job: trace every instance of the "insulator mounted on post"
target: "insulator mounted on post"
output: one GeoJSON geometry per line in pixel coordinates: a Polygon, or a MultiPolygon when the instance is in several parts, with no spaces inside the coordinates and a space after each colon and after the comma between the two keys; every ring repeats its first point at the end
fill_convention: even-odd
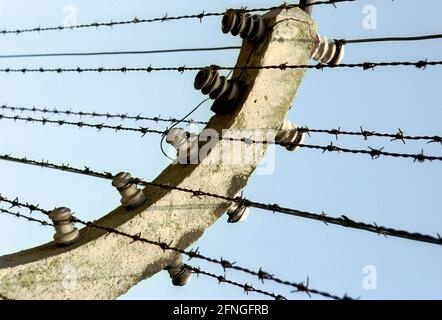
{"type": "Polygon", "coordinates": [[[201,69],[196,76],[194,83],[195,90],[200,90],[205,95],[207,95],[216,102],[211,109],[218,114],[226,114],[233,111],[235,102],[238,98],[241,86],[241,82],[236,79],[228,79],[224,76],[220,76],[216,66],[212,65],[201,69]]]}
{"type": "Polygon", "coordinates": [[[289,120],[285,119],[280,129],[279,129],[275,138],[275,142],[284,145],[288,151],[295,151],[299,148],[299,144],[303,144],[305,139],[305,133],[299,130],[297,126],[293,125],[289,120]]]}
{"type": "Polygon", "coordinates": [[[235,36],[239,35],[243,39],[247,39],[251,41],[258,41],[265,35],[266,29],[264,20],[261,16],[257,15],[252,15],[245,13],[240,10],[228,9],[222,19],[222,29],[223,33],[230,33],[235,36]]]}
{"type": "Polygon", "coordinates": [[[121,200],[121,204],[128,209],[132,209],[139,206],[145,202],[146,198],[142,190],[138,189],[136,184],[132,181],[132,177],[129,173],[125,172],[120,172],[113,178],[112,185],[118,190],[122,197],[121,200]]]}
{"type": "Polygon", "coordinates": [[[72,244],[76,242],[80,239],[80,235],[78,229],[76,229],[73,223],[72,218],[72,213],[70,209],[63,207],[57,208],[50,212],[49,217],[53,222],[56,232],[54,236],[54,240],[58,246],[66,246],[72,244]]]}
{"type": "Polygon", "coordinates": [[[197,155],[198,149],[198,135],[194,133],[191,133],[181,128],[173,128],[168,131],[166,138],[166,142],[171,145],[176,149],[178,158],[192,158],[197,155]]]}
{"type": "Polygon", "coordinates": [[[311,58],[322,63],[330,65],[339,65],[342,61],[344,57],[345,53],[345,45],[341,41],[327,38],[318,34],[316,37],[311,53],[311,58]]]}
{"type": "MultiPolygon", "coordinates": [[[[229,218],[228,217],[228,222],[231,223],[235,223],[242,222],[246,220],[250,212],[250,208],[238,202],[232,202],[228,208],[227,208],[226,212],[229,218]]],[[[237,197],[241,196],[238,193],[236,197],[237,197]]]]}
{"type": "Polygon", "coordinates": [[[190,283],[192,276],[192,272],[186,266],[183,262],[182,260],[182,256],[181,254],[173,260],[165,269],[169,274],[172,280],[173,285],[176,286],[183,286],[189,283],[190,283]]]}

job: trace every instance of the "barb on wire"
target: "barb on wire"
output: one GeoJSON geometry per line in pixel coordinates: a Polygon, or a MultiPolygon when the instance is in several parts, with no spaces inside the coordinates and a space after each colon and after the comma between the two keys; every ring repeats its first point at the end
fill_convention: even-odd
{"type": "Polygon", "coordinates": [[[243,289],[245,294],[249,294],[250,292],[254,292],[260,294],[268,296],[276,300],[287,300],[287,298],[281,295],[266,291],[261,289],[257,289],[252,286],[248,284],[244,284],[227,279],[224,275],[218,275],[202,270],[198,267],[194,267],[186,264],[186,268],[191,271],[198,276],[200,275],[204,275],[208,277],[216,279],[218,282],[218,284],[226,283],[243,289]]]}
{"type": "MultiPolygon", "coordinates": [[[[43,27],[39,26],[31,28],[12,29],[10,30],[6,29],[0,30],[0,34],[6,35],[11,34],[20,35],[25,33],[53,31],[59,31],[66,30],[105,27],[112,27],[120,25],[125,25],[147,23],[172,21],[181,20],[199,20],[201,23],[203,18],[208,17],[216,17],[223,16],[225,12],[207,12],[203,11],[200,13],[174,16],[170,16],[166,13],[164,16],[153,18],[142,18],[134,17],[133,19],[116,21],[102,22],[95,22],[86,24],[72,25],[63,25],[48,27],[43,27]]],[[[298,7],[300,6],[297,4],[287,4],[285,3],[279,6],[275,6],[259,8],[240,8],[239,10],[246,12],[251,12],[270,11],[276,9],[288,9],[298,7]]],[[[336,3],[349,2],[353,2],[357,0],[330,0],[328,1],[318,1],[308,4],[308,6],[332,4],[334,7],[336,3]]]]}
{"type": "MultiPolygon", "coordinates": [[[[442,65],[442,61],[430,61],[426,60],[414,61],[398,61],[372,62],[352,63],[332,65],[319,63],[310,65],[291,65],[286,63],[282,63],[278,65],[252,66],[217,66],[212,69],[217,70],[226,70],[230,71],[235,70],[280,70],[282,71],[294,69],[313,69],[318,70],[342,68],[359,68],[363,70],[372,70],[378,67],[388,67],[411,66],[415,67],[419,69],[424,69],[428,66],[442,65]]],[[[94,68],[83,68],[79,67],[75,68],[17,68],[6,68],[0,69],[0,73],[55,73],[59,74],[66,73],[88,73],[95,72],[99,73],[112,72],[119,72],[123,73],[134,72],[140,72],[149,73],[163,71],[176,71],[181,74],[186,71],[199,71],[205,67],[197,66],[190,67],[186,66],[174,67],[150,67],[131,67],[109,68],[102,67],[94,68]]]]}
{"type": "MultiPolygon", "coordinates": [[[[205,196],[229,202],[235,202],[246,207],[253,207],[276,213],[276,212],[298,217],[319,221],[329,224],[337,225],[354,229],[362,230],[383,235],[407,239],[420,242],[442,245],[442,238],[424,234],[380,226],[375,223],[371,224],[353,220],[344,215],[337,217],[333,217],[326,215],[323,211],[321,214],[284,207],[277,204],[268,204],[249,200],[242,197],[238,197],[234,198],[208,192],[152,182],[147,182],[139,178],[133,178],[133,183],[141,185],[161,188],[167,190],[175,190],[187,193],[192,196],[196,196],[200,197],[205,196]]],[[[96,172],[87,167],[84,169],[80,169],[64,165],[56,165],[43,160],[39,161],[13,157],[9,155],[1,155],[0,160],[4,160],[50,168],[68,172],[108,179],[112,179],[113,175],[105,172],[96,172]]]]}
{"type": "MultiPolygon", "coordinates": [[[[142,237],[141,234],[133,235],[111,228],[95,224],[97,223],[82,221],[76,217],[72,217],[73,222],[76,222],[88,227],[99,229],[104,231],[122,236],[132,240],[132,242],[140,242],[158,246],[163,250],[168,250],[183,254],[189,257],[189,259],[198,259],[215,264],[220,265],[224,270],[230,269],[242,272],[257,277],[260,281],[268,280],[288,286],[294,287],[297,292],[304,292],[309,295],[314,294],[328,298],[338,300],[349,297],[341,297],[326,292],[311,288],[306,287],[303,283],[298,283],[282,280],[264,271],[260,268],[258,272],[232,263],[225,259],[216,259],[205,256],[200,253],[198,249],[188,251],[172,246],[171,244],[161,240],[155,241],[147,239],[142,237]]],[[[0,202],[8,203],[13,207],[22,208],[26,208],[31,212],[39,212],[45,215],[49,215],[50,211],[43,209],[36,205],[20,202],[18,198],[11,200],[1,195],[0,196],[0,202]]],[[[30,220],[31,221],[43,224],[45,222],[37,219],[30,220]]],[[[85,171],[72,168],[71,172],[80,171],[85,171]]],[[[107,177],[107,174],[103,174],[102,177],[107,177]]],[[[95,174],[94,176],[99,176],[99,174],[95,174]]],[[[56,164],[52,167],[55,168],[56,164]]]]}
{"type": "Polygon", "coordinates": [[[77,116],[82,117],[86,116],[90,117],[110,119],[133,120],[138,121],[150,121],[158,123],[159,122],[173,123],[178,121],[190,124],[207,124],[207,122],[201,121],[197,121],[192,119],[184,120],[180,121],[180,119],[169,117],[166,118],[159,116],[148,117],[140,114],[136,115],[121,114],[109,113],[110,112],[103,113],[92,111],[73,111],[69,109],[65,109],[49,108],[45,107],[41,108],[35,107],[30,108],[26,107],[19,107],[9,106],[5,104],[0,106],[0,109],[4,110],[8,110],[16,113],[19,112],[27,112],[49,114],[72,116],[77,116]]]}
{"type": "MultiPolygon", "coordinates": [[[[103,129],[109,129],[117,131],[115,132],[121,131],[136,132],[141,133],[143,137],[148,133],[159,134],[164,137],[168,132],[168,129],[164,130],[160,130],[150,129],[146,127],[141,127],[137,128],[131,127],[127,127],[120,125],[117,126],[101,124],[93,124],[82,122],[72,122],[64,120],[53,120],[45,118],[39,119],[30,117],[8,116],[0,114],[0,120],[4,119],[9,120],[39,123],[43,125],[48,124],[52,124],[61,126],[65,125],[80,128],[86,127],[90,128],[94,128],[100,131],[103,129]]],[[[410,158],[417,162],[432,161],[442,161],[442,156],[430,156],[426,155],[422,152],[418,154],[413,154],[399,153],[383,151],[383,149],[376,149],[369,147],[370,150],[363,150],[342,148],[335,146],[332,143],[327,146],[302,144],[296,144],[297,147],[303,148],[321,150],[324,152],[338,152],[354,154],[365,154],[370,156],[374,159],[384,156],[399,158],[410,158]]],[[[255,140],[247,138],[219,137],[219,140],[243,142],[249,144],[276,144],[284,147],[295,145],[292,143],[278,142],[270,140],[255,140]]],[[[366,137],[374,133],[366,134],[363,135],[366,137]]]]}

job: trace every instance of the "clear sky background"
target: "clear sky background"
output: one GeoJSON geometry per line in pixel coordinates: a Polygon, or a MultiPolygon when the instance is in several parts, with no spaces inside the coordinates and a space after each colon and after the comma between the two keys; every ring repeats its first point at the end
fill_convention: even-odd
{"type": "MultiPolygon", "coordinates": [[[[442,299],[442,252],[439,246],[380,236],[364,232],[253,209],[246,223],[231,225],[221,218],[195,245],[206,255],[227,258],[247,267],[265,270],[287,280],[302,281],[309,277],[311,287],[342,295],[347,294],[365,299],[423,298],[442,299]],[[363,288],[364,266],[375,266],[377,273],[377,288],[369,291],[363,288]]],[[[276,150],[276,167],[272,175],[254,175],[244,192],[248,198],[314,212],[324,212],[334,216],[344,214],[356,220],[431,234],[442,233],[441,163],[416,163],[406,159],[384,158],[373,160],[369,157],[305,150],[290,153],[281,148],[276,150]]],[[[311,127],[356,130],[361,126],[375,131],[396,132],[399,127],[412,135],[440,135],[442,127],[441,67],[430,67],[422,71],[411,66],[363,71],[358,69],[308,70],[288,116],[295,123],[311,127]]],[[[0,103],[23,107],[42,106],[105,112],[170,116],[183,116],[203,98],[193,87],[194,72],[145,74],[0,74],[0,103]]],[[[97,132],[92,130],[18,123],[0,120],[0,152],[78,166],[86,166],[115,173],[124,170],[146,179],[154,179],[168,163],[159,150],[159,137],[155,135],[142,137],[132,133],[97,132]]],[[[201,24],[196,20],[87,29],[5,36],[0,38],[0,54],[83,51],[140,50],[188,47],[239,45],[241,39],[220,32],[220,18],[208,17],[201,24]]],[[[278,5],[279,1],[200,0],[184,1],[98,1],[1,0],[0,5],[0,28],[47,26],[63,24],[65,5],[75,5],[79,23],[151,17],[224,10],[229,7],[278,5]]],[[[419,1],[360,0],[354,3],[315,7],[313,14],[321,34],[334,38],[349,38],[440,33],[442,4],[439,0],[427,0],[423,7],[419,1]],[[377,8],[377,29],[363,29],[364,8],[367,4],[377,8]]],[[[118,205],[119,196],[108,181],[0,161],[0,192],[6,196],[40,204],[44,209],[67,205],[82,219],[94,219],[102,216],[118,205]]],[[[0,60],[0,67],[117,67],[128,66],[235,65],[238,51],[223,52],[168,54],[160,55],[0,60]]],[[[173,287],[165,271],[133,287],[122,299],[261,299],[257,294],[246,295],[238,288],[218,284],[214,279],[200,277],[184,288],[173,287]]],[[[442,40],[421,42],[347,45],[345,62],[441,59],[442,40]]],[[[0,254],[7,254],[47,242],[52,238],[53,230],[5,216],[0,216],[0,254]]],[[[423,142],[402,142],[371,138],[366,142],[356,138],[339,138],[338,145],[352,148],[383,147],[390,151],[417,153],[423,148],[426,154],[441,155],[442,146],[423,142]]],[[[261,284],[253,278],[229,270],[227,277],[297,299],[309,298],[272,283],[261,284]]],[[[312,135],[306,143],[327,145],[335,138],[325,135],[312,135]]],[[[208,103],[194,115],[194,119],[207,120],[211,115],[208,103]]],[[[197,266],[221,274],[221,268],[194,260],[197,266]]],[[[99,123],[101,119],[83,119],[99,123]]]]}

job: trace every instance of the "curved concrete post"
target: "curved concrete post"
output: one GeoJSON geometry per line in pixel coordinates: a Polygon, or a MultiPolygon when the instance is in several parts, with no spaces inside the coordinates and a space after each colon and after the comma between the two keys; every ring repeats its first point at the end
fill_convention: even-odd
{"type": "MultiPolygon", "coordinates": [[[[10,299],[111,299],[119,297],[140,281],[161,271],[171,262],[175,255],[169,251],[163,252],[159,247],[138,242],[132,244],[130,239],[91,228],[83,228],[81,232],[81,240],[73,245],[61,249],[53,242],[11,255],[0,257],[0,293],[10,299]]],[[[148,187],[143,190],[147,198],[146,204],[131,211],[119,207],[95,223],[100,225],[114,228],[132,234],[140,233],[145,238],[156,240],[160,239],[177,247],[186,248],[199,238],[225,211],[230,203],[207,197],[192,197],[187,193],[148,187]]],[[[247,85],[238,102],[237,109],[233,115],[214,116],[206,127],[220,132],[224,129],[224,135],[241,136],[245,132],[235,133],[239,130],[253,129],[247,133],[249,138],[263,139],[258,129],[272,129],[273,140],[288,110],[305,71],[304,69],[282,70],[263,70],[236,71],[233,77],[240,77],[247,85]]],[[[250,176],[266,152],[266,145],[219,141],[199,165],[169,165],[154,182],[196,189],[232,197],[245,186],[250,176]],[[232,144],[246,155],[255,155],[250,161],[233,164],[216,161],[216,156],[232,144]]],[[[317,28],[307,14],[296,8],[288,10],[276,10],[265,15],[269,34],[259,43],[254,45],[244,40],[237,66],[252,65],[307,64],[317,28]]]]}

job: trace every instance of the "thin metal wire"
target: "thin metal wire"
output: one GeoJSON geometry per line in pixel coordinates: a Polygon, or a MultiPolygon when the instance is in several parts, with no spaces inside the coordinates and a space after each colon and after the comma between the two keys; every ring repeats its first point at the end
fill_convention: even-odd
{"type": "MultiPolygon", "coordinates": [[[[85,116],[110,119],[132,120],[139,121],[143,120],[157,122],[198,124],[205,125],[209,123],[205,121],[198,121],[191,119],[178,119],[170,117],[166,118],[162,118],[161,116],[149,117],[143,116],[141,115],[115,114],[107,112],[105,113],[101,113],[93,111],[73,111],[69,109],[45,108],[47,107],[41,108],[34,107],[30,108],[24,107],[16,107],[3,104],[0,109],[11,111],[15,113],[22,112],[28,112],[60,115],[60,114],[69,116],[73,115],[81,117],[85,116]]],[[[360,136],[364,138],[364,140],[368,140],[368,137],[376,137],[391,138],[391,141],[401,141],[405,144],[405,140],[424,140],[428,143],[440,143],[442,146],[442,136],[436,135],[431,136],[427,135],[421,136],[417,136],[405,135],[404,131],[400,129],[395,133],[384,133],[371,130],[366,130],[361,127],[359,131],[353,131],[341,130],[340,126],[339,128],[325,129],[311,128],[304,126],[297,129],[310,135],[310,133],[322,133],[332,135],[338,140],[338,136],[346,135],[353,136],[360,136]]]]}
{"type": "MultiPolygon", "coordinates": [[[[219,137],[220,140],[235,142],[241,142],[249,145],[254,144],[279,145],[284,147],[297,146],[301,148],[320,150],[324,153],[327,152],[331,152],[355,154],[362,154],[369,155],[372,159],[376,159],[382,156],[397,158],[410,158],[417,162],[432,161],[442,161],[442,156],[435,156],[425,155],[422,149],[421,153],[417,154],[400,153],[384,151],[384,148],[376,149],[371,147],[367,150],[342,148],[332,144],[325,146],[319,145],[299,144],[280,142],[269,140],[255,140],[247,138],[219,137]]],[[[41,125],[52,124],[62,126],[72,126],[80,129],[84,127],[97,129],[99,131],[106,129],[113,130],[117,132],[121,131],[141,133],[143,137],[148,133],[159,134],[163,137],[168,133],[168,129],[164,130],[160,130],[150,129],[146,127],[141,127],[137,128],[118,125],[93,124],[82,122],[74,122],[63,120],[52,120],[44,118],[38,119],[30,117],[8,116],[0,114],[0,120],[4,119],[16,121],[22,121],[26,123],[40,123],[41,125]]]]}
{"type": "MultiPolygon", "coordinates": [[[[213,70],[226,70],[230,71],[235,70],[279,70],[283,71],[293,69],[313,69],[318,70],[344,68],[360,68],[363,70],[371,70],[380,67],[388,67],[413,66],[419,69],[424,69],[428,66],[433,66],[442,65],[442,61],[435,61],[421,60],[416,62],[408,61],[367,62],[332,65],[319,63],[314,65],[291,65],[287,63],[283,63],[278,65],[254,66],[214,66],[213,70]]],[[[100,67],[96,68],[83,68],[79,67],[75,68],[6,68],[0,69],[0,73],[55,73],[59,74],[66,73],[90,73],[95,72],[99,73],[114,72],[119,72],[123,73],[132,72],[143,72],[147,73],[163,71],[176,71],[183,74],[186,71],[198,71],[205,68],[201,66],[189,67],[185,66],[175,67],[150,67],[131,67],[109,68],[100,67]]]]}
{"type": "Polygon", "coordinates": [[[442,38],[442,34],[429,34],[429,35],[407,36],[402,36],[382,37],[372,38],[350,39],[341,39],[337,40],[339,43],[344,44],[358,44],[363,43],[386,42],[391,42],[414,41],[420,41],[427,40],[440,39],[442,38]]]}
{"type": "MultiPolygon", "coordinates": [[[[256,277],[263,282],[266,280],[274,281],[274,282],[295,288],[297,292],[304,292],[310,296],[313,294],[319,295],[324,297],[337,300],[346,299],[351,299],[346,295],[342,297],[318,290],[309,287],[309,283],[305,284],[302,282],[298,283],[282,280],[264,271],[260,268],[258,272],[238,265],[223,258],[219,259],[212,258],[202,255],[199,251],[199,249],[187,251],[173,246],[169,243],[165,242],[160,239],[157,241],[150,240],[142,237],[140,233],[136,235],[132,235],[115,229],[99,225],[94,222],[89,222],[83,221],[73,216],[71,221],[79,223],[85,226],[94,228],[129,238],[134,242],[141,242],[158,246],[163,250],[168,250],[183,254],[189,257],[189,260],[194,258],[220,265],[226,272],[226,269],[230,269],[246,273],[256,277]]],[[[11,204],[11,208],[27,208],[31,214],[34,212],[39,212],[47,216],[49,215],[50,211],[41,208],[37,205],[22,202],[17,198],[12,200],[0,195],[0,202],[11,204]]],[[[47,225],[43,220],[33,219],[28,221],[41,223],[43,225],[47,225]]],[[[14,216],[23,216],[9,212],[14,216]]]]}
{"type": "MultiPolygon", "coordinates": [[[[220,51],[235,50],[240,50],[242,46],[223,46],[221,47],[210,47],[188,48],[160,49],[154,50],[110,51],[88,52],[75,52],[53,53],[16,54],[0,55],[0,59],[32,58],[51,57],[75,57],[94,56],[117,55],[138,55],[161,54],[173,53],[194,52],[220,51]]],[[[353,39],[346,39],[342,38],[337,40],[340,44],[346,45],[351,44],[372,43],[379,42],[393,42],[418,41],[440,39],[442,38],[442,34],[428,34],[430,35],[408,36],[386,37],[353,39]]]]}
{"type": "MultiPolygon", "coordinates": [[[[0,35],[14,34],[19,35],[25,33],[52,31],[59,31],[66,30],[105,27],[111,27],[119,25],[124,25],[145,23],[162,22],[170,21],[196,19],[202,22],[202,19],[206,17],[216,17],[223,16],[225,12],[208,12],[202,11],[201,13],[175,16],[168,16],[167,12],[164,16],[153,18],[140,18],[136,17],[130,20],[113,21],[105,22],[98,22],[69,26],[68,25],[64,26],[41,27],[41,26],[30,28],[26,28],[11,30],[6,29],[0,30],[0,35]]],[[[238,8],[243,12],[252,12],[269,11],[277,9],[290,9],[300,6],[297,4],[284,4],[277,6],[258,8],[238,8]]],[[[332,5],[336,7],[336,3],[353,2],[357,0],[332,0],[328,1],[317,1],[308,5],[308,6],[321,5],[332,5]]]]}
{"type": "MultiPolygon", "coordinates": [[[[151,182],[147,182],[139,178],[133,178],[132,182],[139,185],[155,187],[161,188],[167,190],[175,190],[187,193],[194,197],[200,197],[205,196],[229,202],[235,202],[246,207],[253,207],[276,213],[281,213],[289,215],[324,222],[326,225],[331,224],[354,229],[362,230],[381,235],[402,238],[420,242],[442,245],[442,237],[438,234],[434,236],[381,226],[375,223],[371,224],[357,221],[351,219],[345,215],[338,217],[331,217],[322,212],[321,214],[284,207],[277,204],[267,204],[246,199],[242,197],[230,197],[192,189],[151,182]]],[[[38,161],[25,158],[19,158],[8,155],[1,155],[0,160],[3,160],[49,168],[63,171],[111,180],[114,176],[108,172],[97,172],[86,166],[84,170],[67,165],[58,165],[44,160],[38,161]]]]}
{"type": "Polygon", "coordinates": [[[183,117],[180,119],[176,121],[169,127],[167,132],[162,135],[160,142],[160,149],[164,156],[173,161],[174,159],[168,155],[164,149],[164,140],[166,139],[168,131],[180,124],[186,122],[186,119],[202,106],[204,103],[210,100],[210,98],[207,98],[203,100],[197,105],[189,112],[183,117]]]}
{"type": "Polygon", "coordinates": [[[173,53],[194,52],[219,51],[232,50],[236,50],[241,49],[241,46],[225,46],[221,47],[192,48],[165,49],[155,50],[131,51],[117,51],[95,52],[77,52],[55,53],[48,53],[26,54],[20,54],[0,55],[0,59],[25,58],[55,57],[90,56],[118,55],[136,55],[173,53]]]}
{"type": "MultiPolygon", "coordinates": [[[[0,55],[0,59],[32,58],[53,57],[74,57],[95,56],[118,55],[138,55],[161,54],[173,53],[194,52],[220,51],[235,50],[240,50],[242,46],[223,46],[221,47],[211,47],[189,48],[161,49],[154,50],[110,51],[88,52],[75,52],[53,53],[16,54],[0,55]]],[[[429,34],[431,35],[409,36],[387,37],[352,39],[338,39],[337,41],[341,44],[345,45],[352,44],[382,42],[392,42],[417,41],[438,39],[442,38],[442,34],[429,34]]]]}

